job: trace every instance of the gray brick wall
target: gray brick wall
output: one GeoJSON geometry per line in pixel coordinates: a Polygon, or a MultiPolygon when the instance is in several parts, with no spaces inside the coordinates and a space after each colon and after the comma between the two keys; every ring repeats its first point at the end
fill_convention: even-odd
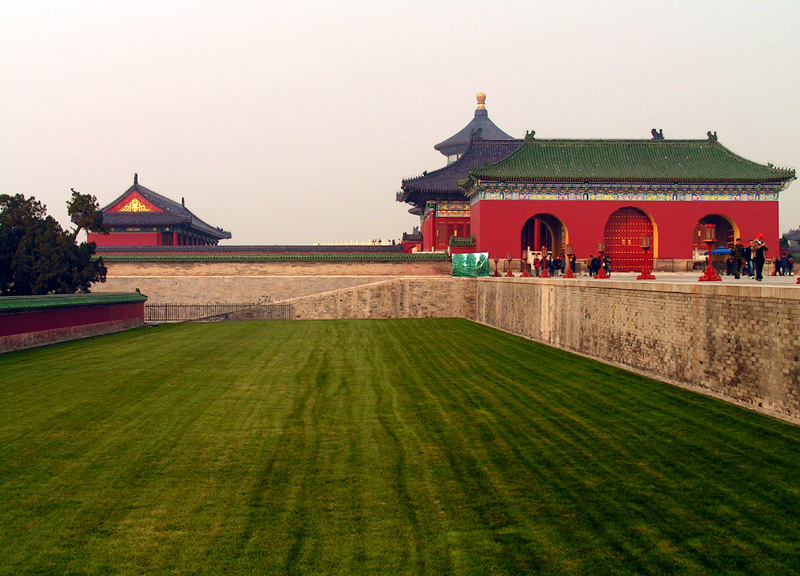
{"type": "Polygon", "coordinates": [[[634,369],[657,378],[694,388],[720,397],[796,418],[800,417],[800,289],[788,287],[735,286],[616,282],[501,279],[478,279],[476,321],[547,344],[634,369]]]}

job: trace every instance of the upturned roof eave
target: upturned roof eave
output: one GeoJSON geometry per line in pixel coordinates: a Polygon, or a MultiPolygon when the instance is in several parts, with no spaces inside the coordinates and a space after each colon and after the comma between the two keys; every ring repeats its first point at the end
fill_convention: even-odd
{"type": "Polygon", "coordinates": [[[403,190],[409,194],[457,194],[461,192],[460,188],[434,189],[430,188],[404,187],[403,190]]]}
{"type": "Polygon", "coordinates": [[[413,190],[419,193],[458,193],[460,178],[456,178],[460,171],[466,176],[471,169],[496,163],[507,157],[523,146],[525,141],[521,139],[497,140],[472,137],[463,155],[456,161],[431,172],[426,172],[421,175],[403,180],[401,184],[401,190],[413,190]],[[509,149],[516,146],[516,149],[508,151],[504,154],[493,157],[490,150],[504,149],[507,145],[509,149]],[[436,181],[445,182],[442,188],[437,188],[433,186],[424,187],[420,185],[436,181]],[[455,178],[454,187],[448,187],[450,174],[455,178]],[[484,158],[477,158],[481,153],[490,157],[488,161],[484,158]],[[484,161],[480,164],[474,164],[471,168],[469,165],[478,161],[484,161]]]}
{"type": "Polygon", "coordinates": [[[673,177],[589,177],[577,177],[573,176],[565,177],[500,177],[475,174],[463,182],[468,186],[470,181],[481,183],[486,182],[502,182],[506,183],[525,182],[550,183],[575,183],[580,184],[603,183],[667,183],[672,184],[681,183],[694,184],[725,183],[748,184],[765,184],[780,183],[796,179],[796,177],[766,178],[723,178],[719,177],[699,178],[673,177]]]}

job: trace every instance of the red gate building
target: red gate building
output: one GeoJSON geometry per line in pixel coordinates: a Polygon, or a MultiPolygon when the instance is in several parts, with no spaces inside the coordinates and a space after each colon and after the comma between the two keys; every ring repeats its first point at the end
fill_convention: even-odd
{"type": "Polygon", "coordinates": [[[705,224],[715,224],[719,246],[732,246],[738,236],[746,242],[762,232],[768,244],[778,246],[779,231],[778,210],[779,196],[795,178],[795,170],[752,162],[725,148],[710,131],[705,139],[669,140],[653,129],[651,139],[609,140],[537,139],[532,131],[526,134],[524,141],[514,140],[490,122],[483,104],[486,95],[479,94],[479,107],[472,122],[460,132],[434,147],[452,162],[442,169],[405,181],[396,199],[413,205],[410,212],[420,215],[423,250],[443,250],[450,236],[465,234],[473,236],[476,251],[489,253],[490,258],[520,257],[528,250],[538,251],[545,247],[559,256],[569,243],[580,260],[596,253],[601,240],[615,271],[639,270],[657,260],[678,262],[676,268],[701,257],[706,248],[699,233],[705,224]],[[491,132],[497,141],[494,158],[476,157],[475,133],[479,130],[491,132]],[[642,248],[642,237],[648,235],[653,244],[646,253],[642,248]],[[464,139],[467,129],[473,138],[464,139]]]}
{"type": "Polygon", "coordinates": [[[497,164],[471,169],[469,179],[461,185],[471,204],[471,226],[477,249],[501,257],[509,253],[519,258],[525,249],[538,250],[543,245],[560,255],[568,242],[581,259],[597,253],[598,243],[604,240],[606,253],[616,271],[640,270],[645,263],[641,236],[653,237],[649,259],[691,260],[697,255],[699,227],[709,222],[717,225],[719,245],[731,246],[737,236],[746,241],[761,233],[777,247],[778,243],[778,196],[796,176],[794,170],[759,164],[740,157],[721,145],[714,133],[701,140],[538,140],[529,132],[524,145],[497,164]]]}

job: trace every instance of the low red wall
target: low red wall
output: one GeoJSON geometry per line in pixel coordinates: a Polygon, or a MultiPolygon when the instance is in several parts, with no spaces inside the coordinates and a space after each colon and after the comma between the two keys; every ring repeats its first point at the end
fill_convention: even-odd
{"type": "Polygon", "coordinates": [[[64,299],[41,297],[28,300],[5,297],[0,302],[4,306],[0,308],[0,353],[74,339],[114,332],[144,325],[144,306],[146,298],[137,294],[125,295],[93,294],[91,295],[79,295],[64,299]],[[21,303],[18,308],[9,305],[12,301],[21,303]],[[110,301],[117,297],[119,301],[110,301]]]}
{"type": "Polygon", "coordinates": [[[97,306],[85,308],[73,308],[48,310],[0,316],[0,337],[4,336],[79,326],[140,318],[144,319],[144,302],[137,303],[97,306]]]}

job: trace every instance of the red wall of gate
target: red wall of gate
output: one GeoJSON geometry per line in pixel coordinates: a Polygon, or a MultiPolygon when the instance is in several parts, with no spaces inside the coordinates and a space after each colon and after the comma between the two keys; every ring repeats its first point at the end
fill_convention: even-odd
{"type": "Polygon", "coordinates": [[[705,202],[555,201],[501,200],[481,200],[471,207],[472,232],[476,242],[476,251],[489,252],[490,258],[504,258],[510,252],[515,259],[521,256],[521,232],[527,220],[537,214],[552,214],[563,223],[567,231],[567,241],[572,244],[577,258],[586,258],[590,254],[597,254],[598,242],[603,239],[606,222],[613,213],[621,208],[633,207],[647,214],[653,223],[654,244],[654,257],[665,259],[691,259],[693,247],[693,232],[699,220],[710,214],[719,214],[728,219],[745,242],[762,232],[769,246],[777,248],[779,236],[778,201],[740,202],[711,201],[705,202]]]}

